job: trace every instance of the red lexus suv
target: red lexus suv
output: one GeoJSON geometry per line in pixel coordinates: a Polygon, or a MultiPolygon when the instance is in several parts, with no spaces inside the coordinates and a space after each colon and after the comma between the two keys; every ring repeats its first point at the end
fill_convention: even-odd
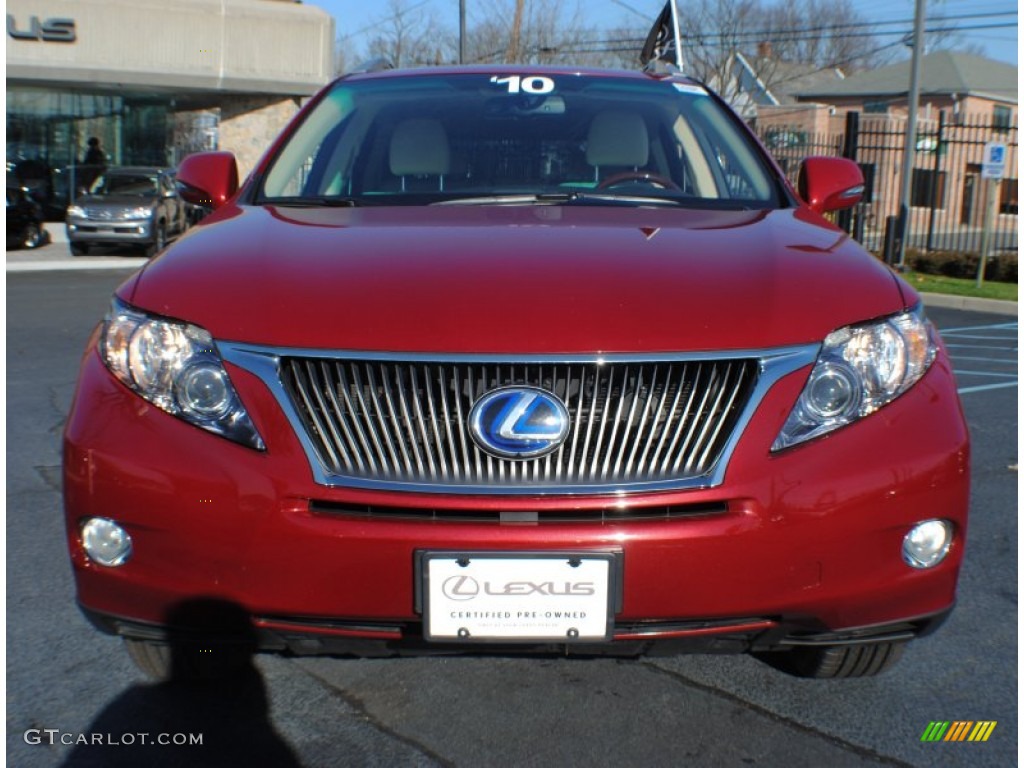
{"type": "Polygon", "coordinates": [[[864,181],[856,164],[838,158],[808,158],[795,190],[736,114],[703,85],[673,73],[501,67],[371,72],[341,77],[305,106],[243,184],[228,152],[191,155],[177,172],[185,198],[215,212],[120,287],[88,346],[64,438],[66,531],[80,606],[97,627],[123,637],[136,664],[156,676],[195,672],[204,657],[228,660],[251,651],[338,654],[535,651],[635,654],[709,650],[751,652],[792,673],[818,677],[868,676],[889,667],[909,640],[935,629],[953,607],[967,524],[969,441],[949,361],[915,291],[822,215],[857,203],[864,181]]]}

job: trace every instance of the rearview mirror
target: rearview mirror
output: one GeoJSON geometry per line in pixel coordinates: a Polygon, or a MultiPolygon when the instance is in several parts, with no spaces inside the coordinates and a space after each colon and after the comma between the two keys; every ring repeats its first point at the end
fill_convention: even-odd
{"type": "Polygon", "coordinates": [[[233,153],[218,151],[193,154],[185,158],[180,165],[176,175],[180,196],[189,203],[216,210],[235,194],[239,185],[237,165],[233,153]]]}
{"type": "Polygon", "coordinates": [[[849,159],[833,157],[808,157],[801,165],[798,181],[798,193],[811,209],[819,214],[851,207],[862,199],[864,191],[864,178],[860,167],[849,159]]]}

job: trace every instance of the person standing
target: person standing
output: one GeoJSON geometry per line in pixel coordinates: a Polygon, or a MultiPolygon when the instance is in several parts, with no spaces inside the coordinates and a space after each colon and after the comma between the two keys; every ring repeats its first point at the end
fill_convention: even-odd
{"type": "Polygon", "coordinates": [[[95,136],[89,138],[87,142],[88,147],[82,162],[81,173],[81,183],[87,192],[94,182],[104,171],[106,167],[106,157],[100,145],[100,140],[95,136]]]}

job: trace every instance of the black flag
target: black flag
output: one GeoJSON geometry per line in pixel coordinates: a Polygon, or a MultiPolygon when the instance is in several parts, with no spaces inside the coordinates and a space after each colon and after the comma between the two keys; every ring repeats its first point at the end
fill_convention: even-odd
{"type": "Polygon", "coordinates": [[[641,63],[645,66],[656,60],[661,60],[674,65],[677,64],[676,45],[676,32],[672,9],[672,2],[669,0],[657,18],[648,35],[640,54],[641,63]]]}

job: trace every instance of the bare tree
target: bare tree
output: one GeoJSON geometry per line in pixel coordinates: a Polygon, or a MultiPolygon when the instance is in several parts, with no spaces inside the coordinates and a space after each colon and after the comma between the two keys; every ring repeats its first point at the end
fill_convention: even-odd
{"type": "Polygon", "coordinates": [[[925,36],[925,53],[940,50],[954,50],[975,55],[985,56],[985,46],[975,41],[971,40],[961,32],[953,31],[950,27],[956,27],[956,21],[947,18],[946,0],[930,0],[926,16],[927,22],[926,27],[941,29],[943,31],[927,32],[925,36]]]}
{"type": "Polygon", "coordinates": [[[748,38],[747,33],[757,17],[759,7],[756,0],[702,0],[680,17],[680,33],[683,39],[683,59],[686,72],[706,82],[724,83],[731,79],[731,62],[733,53],[742,49],[748,38]]]}
{"type": "Polygon", "coordinates": [[[759,8],[751,20],[753,33],[746,36],[740,49],[746,56],[764,58],[765,45],[770,46],[771,57],[781,61],[794,62],[821,68],[837,68],[850,72],[877,66],[892,56],[888,52],[896,46],[882,43],[872,35],[868,20],[855,10],[851,0],[792,0],[788,2],[759,8]]]}
{"type": "Polygon", "coordinates": [[[855,11],[850,0],[791,0],[769,5],[763,0],[701,0],[680,18],[685,71],[709,83],[739,109],[754,108],[747,95],[749,75],[736,59],[739,53],[752,65],[754,74],[768,91],[778,94],[815,71],[838,69],[848,72],[885,62],[896,46],[883,44],[870,33],[869,23],[855,11]]]}
{"type": "MultiPolygon", "coordinates": [[[[870,22],[855,9],[852,0],[693,0],[680,10],[685,71],[726,91],[735,83],[735,53],[743,53],[769,90],[794,76],[792,63],[819,69],[839,68],[848,73],[885,64],[902,54],[899,42],[890,37],[872,36],[870,22]]],[[[634,68],[646,29],[624,26],[605,30],[586,25],[585,0],[476,0],[471,6],[466,50],[467,62],[565,64],[634,68]]],[[[388,0],[377,30],[359,57],[339,47],[337,59],[339,72],[358,58],[385,57],[396,66],[421,66],[458,61],[458,33],[442,25],[415,0],[388,0]]],[[[965,41],[949,34],[929,37],[928,48],[968,48],[965,41]]],[[[942,20],[933,10],[929,19],[942,20]]],[[[932,0],[938,9],[945,0],[932,0]]]]}
{"type": "MultiPolygon", "coordinates": [[[[584,18],[579,0],[492,0],[478,5],[477,14],[469,34],[468,60],[482,62],[527,63],[555,63],[593,65],[600,59],[609,60],[607,44],[599,41],[605,33],[581,23],[584,18]]],[[[612,52],[611,60],[620,61],[618,54],[612,52]]]]}
{"type": "Polygon", "coordinates": [[[452,36],[439,25],[433,15],[420,10],[420,4],[412,5],[406,0],[388,0],[386,13],[376,34],[370,38],[366,51],[366,58],[385,58],[396,67],[411,67],[442,64],[454,60],[451,45],[452,36]]]}

